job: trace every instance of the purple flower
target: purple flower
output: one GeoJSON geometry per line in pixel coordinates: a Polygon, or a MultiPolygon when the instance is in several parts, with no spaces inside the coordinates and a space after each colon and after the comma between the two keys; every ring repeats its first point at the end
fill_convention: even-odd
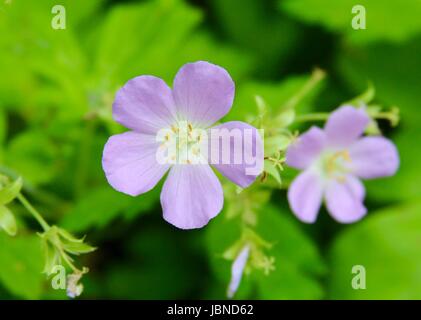
{"type": "MultiPolygon", "coordinates": [[[[220,173],[241,187],[248,187],[262,170],[263,162],[263,145],[259,134],[255,128],[245,123],[236,121],[221,124],[211,129],[210,126],[227,114],[232,106],[235,86],[233,81],[225,69],[207,62],[201,61],[184,65],[178,72],[174,80],[172,90],[162,79],[152,76],[140,76],[130,80],[117,92],[113,107],[113,116],[115,120],[132,131],[110,137],[104,148],[102,165],[108,181],[112,187],[121,192],[134,196],[140,195],[154,188],[164,175],[169,171],[161,193],[161,201],[164,219],[177,227],[184,229],[201,228],[219,213],[223,206],[223,192],[221,184],[209,164],[208,157],[204,156],[200,147],[204,140],[211,141],[205,135],[210,130],[236,130],[241,133],[252,131],[254,139],[249,146],[243,145],[239,148],[228,148],[229,156],[235,157],[240,152],[243,157],[245,152],[254,153],[256,171],[252,174],[247,171],[250,166],[245,161],[234,163],[211,163],[220,173]],[[159,161],[160,157],[169,161],[159,161]]],[[[219,147],[211,152],[226,151],[218,144],[211,144],[219,147]]]]}
{"type": "Polygon", "coordinates": [[[231,280],[228,287],[227,293],[227,297],[231,299],[237,291],[239,287],[246,264],[249,257],[250,250],[250,246],[249,245],[245,245],[240,252],[234,261],[232,265],[231,274],[231,280]]]}
{"type": "Polygon", "coordinates": [[[344,105],[331,114],[323,130],[317,127],[313,127],[299,137],[300,138],[287,149],[286,162],[290,166],[304,171],[293,181],[288,192],[288,198],[291,209],[298,218],[304,222],[311,223],[315,221],[323,199],[326,203],[327,209],[333,218],[342,223],[352,223],[362,218],[368,212],[363,203],[365,195],[365,189],[360,179],[371,179],[390,176],[395,174],[399,165],[399,158],[397,150],[393,143],[384,137],[376,136],[361,137],[370,120],[370,119],[364,110],[344,105]]]}

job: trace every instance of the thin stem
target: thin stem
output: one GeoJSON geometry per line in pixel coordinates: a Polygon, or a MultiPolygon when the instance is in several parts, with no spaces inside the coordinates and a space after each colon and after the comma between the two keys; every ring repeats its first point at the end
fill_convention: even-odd
{"type": "Polygon", "coordinates": [[[310,79],[301,87],[299,91],[288,100],[283,107],[282,110],[290,109],[294,109],[313,89],[317,86],[317,84],[325,78],[326,74],[323,70],[319,69],[315,69],[312,73],[310,79]]]}
{"type": "Polygon", "coordinates": [[[37,221],[40,224],[44,231],[48,231],[50,228],[49,224],[45,221],[41,214],[35,209],[23,195],[21,192],[17,197],[17,198],[21,203],[32,215],[37,221]]]}
{"type": "Polygon", "coordinates": [[[395,114],[391,111],[386,112],[382,111],[384,112],[378,112],[371,116],[374,117],[372,118],[379,119],[387,120],[393,125],[391,126],[396,126],[399,121],[399,116],[395,114]]]}
{"type": "Polygon", "coordinates": [[[297,115],[295,119],[296,122],[316,121],[323,121],[327,120],[330,115],[330,113],[325,113],[322,112],[318,113],[312,113],[301,115],[297,115]]]}
{"type": "MultiPolygon", "coordinates": [[[[324,112],[321,112],[317,113],[312,113],[300,115],[297,115],[295,119],[296,122],[317,121],[324,121],[328,119],[330,115],[330,113],[324,112]]],[[[394,120],[393,117],[390,112],[379,112],[377,113],[369,115],[374,119],[383,119],[391,121],[394,120]]]]}

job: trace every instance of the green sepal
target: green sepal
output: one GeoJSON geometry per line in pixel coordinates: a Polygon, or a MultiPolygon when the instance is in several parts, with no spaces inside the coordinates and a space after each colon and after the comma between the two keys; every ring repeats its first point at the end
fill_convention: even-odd
{"type": "Polygon", "coordinates": [[[21,177],[20,177],[13,182],[3,187],[0,191],[0,205],[4,205],[9,203],[15,199],[19,194],[21,190],[23,183],[23,182],[21,177]]]}
{"type": "Polygon", "coordinates": [[[15,236],[17,232],[17,227],[15,218],[13,214],[8,208],[4,206],[0,206],[0,228],[2,228],[5,232],[11,236],[15,236]]]}

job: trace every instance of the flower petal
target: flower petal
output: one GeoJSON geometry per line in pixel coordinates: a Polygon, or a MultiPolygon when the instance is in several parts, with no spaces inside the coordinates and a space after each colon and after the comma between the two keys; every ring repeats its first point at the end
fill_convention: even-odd
{"type": "Polygon", "coordinates": [[[232,265],[231,272],[231,278],[227,292],[227,297],[231,299],[237,291],[240,284],[247,261],[249,257],[250,247],[249,245],[245,245],[238,255],[232,265]]]}
{"type": "Polygon", "coordinates": [[[339,222],[344,223],[351,223],[359,220],[367,213],[367,209],[364,207],[361,196],[361,190],[356,188],[355,180],[347,180],[344,182],[339,182],[336,180],[330,180],[327,186],[325,196],[327,209],[333,218],[339,222]]]}
{"type": "Polygon", "coordinates": [[[175,116],[175,105],[173,100],[172,91],[162,79],[152,76],[140,76],[130,80],[117,92],[113,107],[113,118],[122,125],[137,132],[149,134],[154,134],[160,129],[168,127],[174,122],[175,116]]]}
{"type": "Polygon", "coordinates": [[[223,192],[221,184],[209,165],[175,165],[171,170],[164,184],[161,195],[161,203],[163,210],[164,219],[175,226],[182,229],[189,229],[200,228],[204,226],[221,211],[223,204],[223,192]]]}
{"type": "Polygon", "coordinates": [[[231,107],[233,102],[235,86],[233,81],[226,70],[216,65],[203,61],[197,62],[184,65],[178,72],[174,80],[173,89],[174,98],[178,111],[180,117],[184,120],[191,121],[193,125],[197,125],[206,127],[211,125],[227,114],[231,107]]]}
{"type": "Polygon", "coordinates": [[[144,193],[152,189],[159,181],[168,169],[169,165],[162,165],[157,163],[156,156],[158,145],[154,136],[131,132],[111,136],[104,147],[102,162],[103,168],[107,179],[111,186],[118,191],[134,196],[144,193]]]}
{"type": "Polygon", "coordinates": [[[360,201],[364,200],[365,196],[365,188],[361,180],[354,176],[355,175],[348,174],[346,177],[346,182],[348,186],[356,198],[362,200],[360,201]]]}
{"type": "Polygon", "coordinates": [[[399,157],[398,152],[394,144],[389,140],[383,137],[372,137],[365,137],[359,140],[352,145],[349,150],[351,161],[352,171],[358,176],[364,179],[370,179],[391,176],[395,174],[399,166],[399,157]]]}
{"type": "Polygon", "coordinates": [[[289,146],[286,155],[286,163],[290,166],[299,169],[305,169],[311,164],[324,148],[326,142],[326,138],[325,134],[322,129],[314,126],[307,131],[298,137],[297,141],[296,141],[289,146]]]}
{"type": "Polygon", "coordinates": [[[364,110],[355,108],[351,106],[342,106],[331,114],[325,126],[325,130],[329,146],[340,147],[345,147],[352,143],[356,139],[361,136],[369,123],[370,119],[364,110]]]}
{"type": "Polygon", "coordinates": [[[246,123],[238,121],[232,121],[212,128],[207,132],[210,139],[210,145],[208,158],[211,164],[227,178],[243,188],[249,186],[263,170],[263,160],[264,156],[263,143],[260,135],[256,128],[246,123]]]}
{"type": "Polygon", "coordinates": [[[288,191],[288,200],[291,209],[300,220],[307,223],[314,223],[321,205],[323,194],[322,182],[319,175],[311,170],[307,170],[298,175],[298,176],[292,183],[288,191]]]}

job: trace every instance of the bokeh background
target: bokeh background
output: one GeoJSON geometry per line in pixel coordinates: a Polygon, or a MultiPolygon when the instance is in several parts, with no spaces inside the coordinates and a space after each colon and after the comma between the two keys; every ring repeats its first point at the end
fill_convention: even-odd
{"type": "MultiPolygon", "coordinates": [[[[236,218],[229,220],[225,210],[204,229],[186,232],[179,230],[163,221],[159,201],[159,187],[144,195],[134,198],[120,194],[107,185],[101,166],[102,147],[110,135],[124,130],[111,120],[111,106],[116,90],[129,79],[140,74],[151,74],[164,78],[170,85],[177,70],[186,62],[206,60],[227,68],[236,83],[235,105],[228,118],[241,120],[256,114],[255,95],[261,95],[275,111],[302,87],[315,66],[326,71],[327,77],[300,106],[299,112],[330,111],[365,90],[370,81],[376,89],[375,102],[387,107],[398,106],[402,120],[395,129],[386,121],[379,122],[383,132],[396,142],[401,156],[401,167],[396,177],[369,182],[366,203],[369,209],[368,217],[353,225],[339,225],[323,211],[314,225],[303,225],[290,213],[283,188],[266,193],[255,193],[243,201],[226,198],[226,209],[245,211],[244,204],[259,214],[258,234],[273,244],[268,254],[276,258],[276,269],[267,276],[257,269],[244,277],[237,297],[259,299],[421,299],[421,172],[420,167],[421,109],[421,0],[384,1],[380,0],[185,0],[125,1],[97,0],[0,0],[0,171],[12,176],[21,175],[25,182],[24,192],[49,221],[87,238],[99,250],[77,260],[91,269],[83,279],[86,288],[81,298],[133,299],[224,298],[230,274],[230,261],[223,259],[222,254],[238,237],[236,218]],[[352,6],[364,4],[367,11],[367,30],[351,29],[352,6]],[[364,265],[367,272],[367,290],[352,290],[352,265],[364,265]],[[51,29],[52,8],[56,3],[66,7],[66,30],[51,29]]],[[[19,234],[12,238],[0,232],[0,298],[50,299],[65,298],[65,292],[54,290],[42,272],[43,258],[39,240],[35,233],[39,228],[20,205],[13,203],[12,207],[19,224],[19,234]]]]}

